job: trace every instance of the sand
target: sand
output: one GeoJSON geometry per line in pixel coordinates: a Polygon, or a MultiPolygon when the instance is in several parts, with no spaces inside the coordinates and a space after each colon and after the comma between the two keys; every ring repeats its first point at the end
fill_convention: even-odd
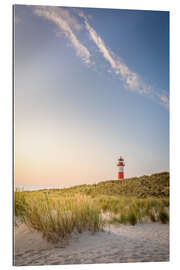
{"type": "Polygon", "coordinates": [[[49,243],[43,239],[41,233],[27,228],[25,224],[21,224],[20,226],[15,228],[15,236],[14,243],[15,241],[14,256],[14,265],[18,266],[33,265],[53,265],[76,264],[116,263],[135,262],[144,262],[167,261],[169,260],[169,224],[149,223],[144,224],[136,224],[135,226],[127,225],[113,225],[105,228],[104,232],[98,232],[93,235],[89,232],[78,233],[74,233],[66,244],[59,243],[55,244],[49,243]]]}

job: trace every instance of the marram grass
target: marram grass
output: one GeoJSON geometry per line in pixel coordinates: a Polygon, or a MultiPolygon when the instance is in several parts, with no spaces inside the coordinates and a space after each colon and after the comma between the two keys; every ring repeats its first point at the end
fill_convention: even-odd
{"type": "Polygon", "coordinates": [[[126,179],[119,181],[112,181],[102,182],[98,184],[77,186],[65,189],[57,189],[33,191],[20,191],[16,190],[14,193],[14,212],[15,216],[19,217],[30,227],[42,232],[43,236],[48,240],[54,242],[65,239],[75,231],[80,233],[85,230],[89,230],[93,233],[97,231],[103,230],[105,223],[118,223],[135,225],[136,223],[151,222],[156,222],[167,223],[169,220],[168,206],[169,207],[169,173],[161,173],[150,176],[143,176],[138,178],[126,179]]]}
{"type": "MultiPolygon", "coordinates": [[[[93,233],[98,231],[103,230],[104,222],[100,214],[100,210],[94,203],[91,199],[84,195],[68,196],[60,198],[59,200],[50,198],[45,194],[40,194],[36,195],[34,192],[34,196],[26,196],[26,204],[24,217],[24,221],[28,227],[35,229],[42,232],[44,239],[45,237],[48,241],[55,242],[65,239],[74,231],[81,233],[85,230],[89,230],[93,233]]],[[[14,197],[17,198],[17,193],[14,197]]],[[[17,208],[15,213],[18,213],[17,208]]],[[[15,206],[16,209],[17,207],[16,203],[15,206]]]]}

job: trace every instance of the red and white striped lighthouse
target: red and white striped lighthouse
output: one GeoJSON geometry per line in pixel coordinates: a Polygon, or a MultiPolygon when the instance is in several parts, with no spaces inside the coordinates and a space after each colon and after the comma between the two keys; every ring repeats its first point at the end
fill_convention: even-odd
{"type": "Polygon", "coordinates": [[[124,167],[125,165],[124,160],[121,156],[118,160],[118,165],[117,163],[118,169],[118,180],[120,180],[124,178],[124,167]]]}

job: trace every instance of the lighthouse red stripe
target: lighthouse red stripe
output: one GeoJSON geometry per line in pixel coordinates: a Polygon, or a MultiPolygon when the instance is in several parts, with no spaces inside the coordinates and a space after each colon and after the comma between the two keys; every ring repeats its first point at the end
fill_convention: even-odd
{"type": "Polygon", "coordinates": [[[118,172],[118,178],[119,180],[124,178],[124,172],[118,172]]]}

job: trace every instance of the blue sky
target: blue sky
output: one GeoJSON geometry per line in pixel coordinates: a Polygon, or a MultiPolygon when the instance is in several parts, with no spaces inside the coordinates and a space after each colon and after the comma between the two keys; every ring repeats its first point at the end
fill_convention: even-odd
{"type": "Polygon", "coordinates": [[[25,6],[15,5],[15,12],[15,157],[15,184],[24,186],[41,185],[73,185],[117,178],[116,160],[121,154],[125,160],[125,177],[129,177],[169,170],[169,13],[158,11],[118,10],[104,9],[51,7],[35,6],[25,6]]]}

